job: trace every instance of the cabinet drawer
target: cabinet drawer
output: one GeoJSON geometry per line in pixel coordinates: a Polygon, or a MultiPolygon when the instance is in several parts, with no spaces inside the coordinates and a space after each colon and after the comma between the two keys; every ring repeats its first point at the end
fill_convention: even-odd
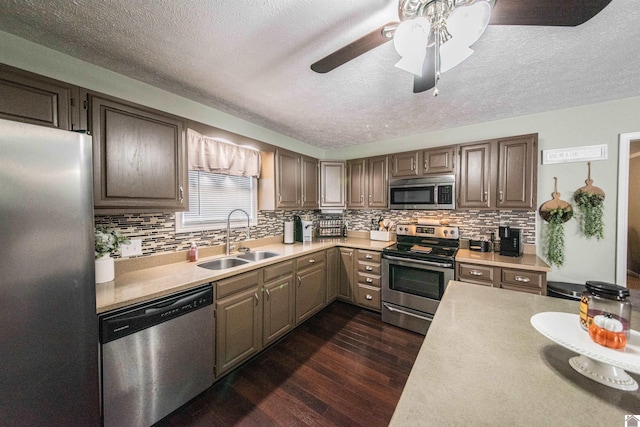
{"type": "Polygon", "coordinates": [[[280,277],[286,276],[292,274],[293,270],[293,261],[287,261],[270,266],[263,269],[263,279],[265,283],[280,277]]]}
{"type": "Polygon", "coordinates": [[[296,264],[297,270],[305,269],[314,265],[325,262],[325,251],[316,252],[311,254],[302,256],[296,259],[296,264]]]}
{"type": "Polygon", "coordinates": [[[370,251],[362,250],[358,250],[358,260],[375,263],[380,263],[381,261],[381,253],[379,252],[370,251]]]}
{"type": "Polygon", "coordinates": [[[527,287],[536,289],[538,291],[543,288],[545,273],[523,270],[518,270],[503,268],[502,273],[501,282],[504,284],[515,285],[521,287],[527,287]]]}
{"type": "Polygon", "coordinates": [[[524,286],[514,285],[502,283],[500,287],[503,289],[522,292],[527,293],[539,295],[542,295],[541,290],[541,289],[533,287],[528,286],[524,286]]]}
{"type": "Polygon", "coordinates": [[[378,263],[369,263],[358,260],[358,271],[370,274],[376,275],[380,275],[381,273],[381,265],[378,263]]]}
{"type": "Polygon", "coordinates": [[[370,286],[379,287],[381,286],[381,280],[380,275],[375,275],[358,272],[358,283],[365,284],[370,286]]]}
{"type": "Polygon", "coordinates": [[[495,267],[477,265],[473,264],[462,264],[458,264],[458,278],[461,280],[468,280],[470,281],[491,284],[494,282],[495,272],[495,267]]]}
{"type": "Polygon", "coordinates": [[[226,297],[246,289],[253,287],[258,287],[258,271],[251,272],[234,276],[230,278],[219,281],[215,283],[215,299],[219,300],[226,297]]]}
{"type": "Polygon", "coordinates": [[[356,294],[356,304],[366,307],[381,311],[380,294],[380,290],[381,289],[361,284],[358,284],[356,294]]]}

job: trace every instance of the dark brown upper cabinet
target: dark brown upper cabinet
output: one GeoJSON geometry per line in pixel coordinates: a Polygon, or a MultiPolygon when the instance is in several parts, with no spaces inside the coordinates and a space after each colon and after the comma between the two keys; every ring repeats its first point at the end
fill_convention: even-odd
{"type": "Polygon", "coordinates": [[[420,165],[420,151],[399,153],[391,155],[391,169],[390,174],[392,178],[408,177],[407,178],[418,176],[421,172],[420,165]]]}
{"type": "Polygon", "coordinates": [[[155,110],[123,101],[96,94],[89,94],[89,123],[93,138],[94,176],[94,200],[95,208],[100,210],[150,212],[183,211],[188,209],[185,127],[183,119],[155,110]]]}
{"type": "Polygon", "coordinates": [[[459,152],[458,192],[457,207],[461,209],[480,209],[484,208],[507,209],[531,209],[536,207],[537,158],[537,134],[530,134],[460,145],[459,152]]]}
{"type": "Polygon", "coordinates": [[[383,209],[388,208],[388,156],[377,156],[369,158],[352,160],[347,161],[347,208],[379,208],[383,209]]]}
{"type": "Polygon", "coordinates": [[[451,174],[455,173],[456,157],[457,146],[447,146],[443,147],[425,150],[422,153],[422,166],[421,175],[451,174]]]}
{"type": "Polygon", "coordinates": [[[291,152],[286,150],[276,149],[275,154],[263,153],[262,170],[260,188],[260,210],[284,209],[317,209],[319,205],[319,163],[317,159],[291,152]],[[275,183],[275,191],[271,190],[271,182],[275,183]],[[269,159],[273,157],[274,161],[269,159]]]}
{"type": "Polygon", "coordinates": [[[0,118],[54,128],[66,130],[79,130],[79,88],[69,84],[8,66],[0,64],[0,118]]]}
{"type": "Polygon", "coordinates": [[[320,208],[344,208],[346,205],[345,192],[346,194],[346,163],[343,161],[320,161],[320,208]]]}

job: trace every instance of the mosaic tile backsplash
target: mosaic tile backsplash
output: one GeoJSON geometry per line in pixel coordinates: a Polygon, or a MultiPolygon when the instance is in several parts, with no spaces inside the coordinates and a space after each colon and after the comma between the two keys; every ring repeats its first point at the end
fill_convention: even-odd
{"type": "MultiPolygon", "coordinates": [[[[459,226],[461,239],[478,239],[489,236],[489,232],[494,232],[497,239],[498,226],[505,225],[523,229],[523,244],[535,244],[536,211],[522,211],[496,210],[492,211],[476,210],[430,211],[376,210],[346,210],[341,216],[347,224],[348,230],[357,231],[367,231],[371,229],[371,220],[381,218],[392,220],[395,224],[419,218],[427,218],[436,220],[449,219],[451,224],[459,226]]],[[[199,232],[175,233],[175,213],[160,213],[156,214],[95,215],[95,225],[115,228],[130,238],[142,240],[143,256],[160,253],[187,250],[192,241],[203,247],[221,245],[225,243],[226,230],[211,230],[199,232]]],[[[294,215],[312,215],[316,218],[320,211],[258,211],[258,225],[250,228],[250,238],[255,239],[282,235],[284,222],[292,219],[294,215]]],[[[245,237],[243,228],[232,229],[232,238],[236,241],[242,241],[245,237]]]]}

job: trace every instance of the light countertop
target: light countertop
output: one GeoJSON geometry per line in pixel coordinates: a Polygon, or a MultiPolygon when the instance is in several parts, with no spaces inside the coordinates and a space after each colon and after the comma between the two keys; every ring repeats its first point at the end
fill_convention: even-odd
{"type": "Polygon", "coordinates": [[[551,267],[535,254],[524,254],[519,257],[502,256],[495,252],[482,252],[472,251],[468,249],[459,249],[456,255],[456,262],[467,262],[492,266],[523,269],[536,271],[551,272],[551,267]]]}
{"type": "MultiPolygon", "coordinates": [[[[624,425],[625,414],[640,414],[640,391],[631,392],[619,391],[595,382],[574,371],[567,361],[576,354],[546,338],[532,327],[529,319],[536,313],[554,311],[578,314],[579,302],[559,299],[453,281],[447,288],[412,370],[390,424],[394,426],[488,425],[495,426],[532,425],[548,426],[569,425],[592,425],[605,426],[624,425]]],[[[634,310],[632,318],[632,329],[640,330],[640,312],[634,310]]],[[[640,381],[640,375],[630,374],[636,381],[640,381]]]]}
{"type": "Polygon", "coordinates": [[[253,251],[260,250],[278,252],[279,256],[224,270],[211,270],[196,266],[197,264],[211,260],[225,257],[225,255],[219,255],[201,258],[194,264],[186,261],[176,262],[129,272],[119,275],[113,281],[96,285],[96,297],[97,313],[101,313],[151,299],[188,289],[202,284],[219,280],[238,274],[280,262],[295,258],[301,255],[338,246],[381,251],[384,247],[388,246],[394,242],[374,241],[363,238],[349,238],[320,239],[307,243],[282,244],[282,243],[270,244],[253,248],[253,251]]]}

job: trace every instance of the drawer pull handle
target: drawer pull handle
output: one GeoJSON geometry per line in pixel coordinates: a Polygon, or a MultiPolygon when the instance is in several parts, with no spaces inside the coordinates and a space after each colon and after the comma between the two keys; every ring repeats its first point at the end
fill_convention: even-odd
{"type": "Polygon", "coordinates": [[[367,259],[372,259],[373,257],[372,255],[368,254],[364,257],[367,259]]]}
{"type": "Polygon", "coordinates": [[[366,300],[371,300],[373,299],[372,295],[367,294],[365,297],[366,300]]]}
{"type": "Polygon", "coordinates": [[[470,275],[475,276],[483,276],[483,272],[476,270],[470,270],[469,273],[470,275]]]}
{"type": "Polygon", "coordinates": [[[528,277],[522,276],[515,276],[514,279],[516,281],[526,283],[530,282],[530,279],[528,277]]]}
{"type": "Polygon", "coordinates": [[[314,263],[317,261],[315,259],[311,259],[310,258],[309,263],[314,263]]]}
{"type": "Polygon", "coordinates": [[[374,268],[370,266],[366,266],[365,269],[367,271],[372,271],[373,269],[374,268]]]}
{"type": "Polygon", "coordinates": [[[373,279],[371,278],[366,278],[366,283],[373,283],[373,279]]]}
{"type": "Polygon", "coordinates": [[[270,294],[269,290],[265,288],[266,296],[267,296],[267,300],[270,301],[270,294]]]}
{"type": "Polygon", "coordinates": [[[254,296],[256,303],[255,305],[257,306],[259,302],[259,298],[257,294],[258,293],[254,293],[254,296]]]}

